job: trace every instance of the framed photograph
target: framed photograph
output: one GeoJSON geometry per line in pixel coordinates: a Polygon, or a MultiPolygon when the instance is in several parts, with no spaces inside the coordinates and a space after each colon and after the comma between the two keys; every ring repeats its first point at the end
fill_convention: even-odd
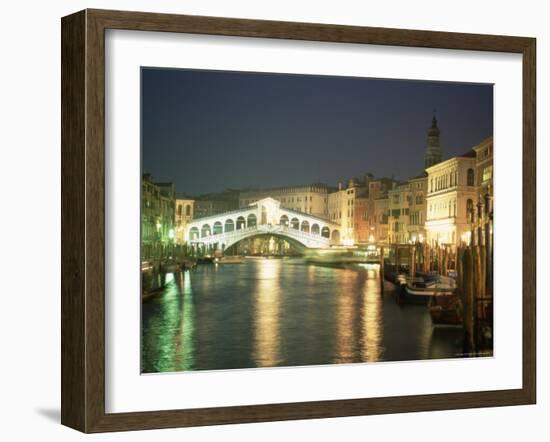
{"type": "Polygon", "coordinates": [[[535,38],[98,10],[87,10],[62,18],[62,423],[84,433],[528,404],[536,401],[535,297],[536,275],[535,38]]]}

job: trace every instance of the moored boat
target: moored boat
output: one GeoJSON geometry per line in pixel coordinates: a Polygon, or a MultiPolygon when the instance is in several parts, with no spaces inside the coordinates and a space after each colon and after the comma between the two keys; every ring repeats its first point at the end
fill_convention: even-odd
{"type": "Polygon", "coordinates": [[[442,296],[438,295],[431,297],[428,306],[433,325],[462,326],[463,314],[462,303],[459,296],[456,294],[442,296]]]}
{"type": "Polygon", "coordinates": [[[433,296],[445,296],[454,295],[456,288],[456,282],[451,278],[439,276],[436,278],[427,280],[422,277],[416,277],[412,278],[408,277],[403,277],[399,278],[399,290],[397,291],[399,303],[427,304],[433,296]]]}

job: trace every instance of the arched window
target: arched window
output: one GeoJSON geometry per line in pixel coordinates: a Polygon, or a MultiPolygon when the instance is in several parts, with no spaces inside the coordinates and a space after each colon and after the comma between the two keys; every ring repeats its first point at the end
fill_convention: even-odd
{"type": "Polygon", "coordinates": [[[289,220],[287,215],[282,215],[280,219],[280,225],[284,226],[288,226],[289,224],[289,220]]]}
{"type": "Polygon", "coordinates": [[[221,222],[219,221],[218,221],[214,223],[213,228],[213,235],[217,235],[223,233],[223,227],[221,222]]]}
{"type": "Polygon", "coordinates": [[[326,238],[330,238],[330,229],[326,226],[322,228],[321,232],[321,236],[325,237],[326,238]]]}
{"type": "Polygon", "coordinates": [[[467,186],[474,186],[474,173],[473,169],[469,168],[467,172],[467,186]]]}
{"type": "Polygon", "coordinates": [[[257,224],[257,218],[255,214],[249,214],[247,218],[247,227],[255,227],[257,224]]]}
{"type": "Polygon", "coordinates": [[[319,235],[320,231],[320,228],[318,224],[313,224],[311,227],[311,233],[317,235],[319,235]]]}
{"type": "Polygon", "coordinates": [[[301,224],[301,231],[310,233],[308,232],[310,231],[309,222],[307,220],[304,220],[301,224]]]}
{"type": "Polygon", "coordinates": [[[292,218],[291,222],[291,226],[293,229],[297,229],[298,231],[299,227],[299,220],[296,218],[292,218]]]}
{"type": "Polygon", "coordinates": [[[196,227],[192,227],[189,232],[190,240],[195,240],[199,238],[199,229],[196,227]]]}
{"type": "Polygon", "coordinates": [[[211,235],[211,230],[209,225],[208,224],[204,224],[202,227],[201,232],[201,237],[207,237],[211,235]]]}
{"type": "Polygon", "coordinates": [[[225,225],[224,230],[225,232],[229,232],[234,231],[234,222],[232,219],[228,219],[225,221],[225,225]]]}
{"type": "Polygon", "coordinates": [[[239,216],[236,221],[236,228],[237,230],[245,228],[245,221],[244,217],[240,216],[239,216]]]}
{"type": "Polygon", "coordinates": [[[190,205],[186,205],[185,208],[185,215],[187,216],[191,216],[191,207],[190,205]]]}
{"type": "Polygon", "coordinates": [[[332,242],[336,244],[339,244],[340,242],[340,235],[339,230],[333,230],[331,236],[332,242]]]}

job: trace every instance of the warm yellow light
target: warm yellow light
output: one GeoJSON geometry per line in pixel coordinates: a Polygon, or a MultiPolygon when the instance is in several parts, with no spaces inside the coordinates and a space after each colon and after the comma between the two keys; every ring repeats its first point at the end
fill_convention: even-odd
{"type": "Polygon", "coordinates": [[[350,238],[348,239],[344,239],[342,242],[343,245],[346,246],[353,246],[354,244],[354,240],[350,238]]]}

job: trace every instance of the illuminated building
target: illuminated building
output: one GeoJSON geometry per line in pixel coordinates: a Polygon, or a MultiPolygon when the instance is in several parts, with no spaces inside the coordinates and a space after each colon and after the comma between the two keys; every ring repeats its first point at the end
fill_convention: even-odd
{"type": "Polygon", "coordinates": [[[365,178],[365,183],[367,190],[367,197],[358,197],[356,201],[355,220],[355,238],[358,243],[370,242],[383,243],[387,242],[388,238],[388,190],[391,189],[396,181],[389,178],[381,178],[375,179],[372,175],[368,174],[365,178]]]}
{"type": "MultiPolygon", "coordinates": [[[[368,243],[371,235],[368,213],[369,201],[368,197],[360,197],[355,199],[355,207],[354,234],[356,244],[368,243]]],[[[372,233],[372,238],[374,241],[374,236],[372,233]]]]}
{"type": "Polygon", "coordinates": [[[476,241],[480,244],[485,244],[487,232],[482,226],[488,223],[492,226],[493,204],[493,196],[494,192],[493,183],[493,136],[487,138],[472,149],[476,152],[476,178],[478,186],[478,210],[476,210],[477,234],[476,241]]]}
{"type": "Polygon", "coordinates": [[[493,197],[493,137],[491,136],[482,141],[481,143],[473,147],[473,149],[476,153],[476,171],[479,194],[479,200],[484,199],[486,195],[493,197]]]}
{"type": "Polygon", "coordinates": [[[150,174],[143,174],[142,179],[141,206],[141,233],[142,255],[145,259],[160,245],[164,246],[173,242],[175,234],[174,226],[175,212],[175,191],[173,183],[154,183],[150,174]]]}
{"type": "Polygon", "coordinates": [[[355,228],[356,220],[355,216],[357,199],[366,197],[367,191],[367,187],[363,185],[357,179],[353,178],[348,181],[347,189],[340,182],[336,191],[329,193],[328,198],[328,209],[329,219],[334,222],[340,224],[341,228],[341,241],[343,245],[353,246],[356,242],[355,228]]]}
{"type": "Polygon", "coordinates": [[[427,206],[426,229],[427,241],[431,244],[452,244],[457,245],[466,241],[471,228],[471,222],[470,213],[477,200],[476,175],[476,163],[475,152],[472,150],[461,156],[454,157],[430,167],[426,171],[428,175],[427,180],[427,206]]]}
{"type": "Polygon", "coordinates": [[[389,201],[387,196],[384,196],[374,199],[374,210],[373,222],[371,222],[371,228],[374,228],[374,235],[375,241],[379,244],[385,244],[389,242],[388,234],[389,226],[388,228],[389,216],[389,201]]]}
{"type": "Polygon", "coordinates": [[[177,244],[184,244],[187,240],[186,236],[187,226],[193,219],[194,215],[194,199],[180,199],[175,200],[176,207],[175,212],[175,240],[177,244]]]}
{"type": "Polygon", "coordinates": [[[395,244],[401,244],[406,243],[410,240],[408,228],[409,223],[410,203],[411,194],[410,190],[410,186],[408,182],[402,182],[404,183],[394,184],[392,189],[388,191],[388,210],[389,214],[388,221],[388,238],[390,243],[395,244]]]}
{"type": "Polygon", "coordinates": [[[409,179],[409,216],[407,228],[409,241],[416,242],[423,242],[426,236],[425,228],[426,216],[426,197],[427,177],[426,173],[422,175],[409,179]]]}

